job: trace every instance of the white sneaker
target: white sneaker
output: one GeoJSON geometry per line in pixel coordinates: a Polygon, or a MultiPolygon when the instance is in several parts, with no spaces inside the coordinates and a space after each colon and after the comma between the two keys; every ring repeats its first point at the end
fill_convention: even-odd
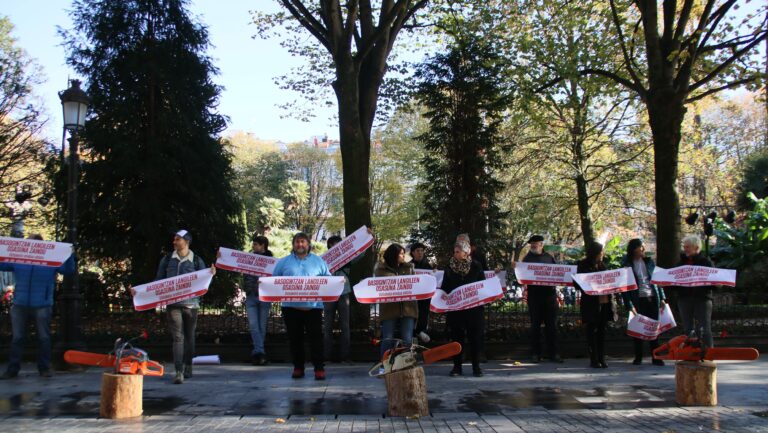
{"type": "Polygon", "coordinates": [[[421,342],[426,343],[427,343],[431,340],[430,336],[423,331],[421,331],[417,336],[421,342]]]}
{"type": "Polygon", "coordinates": [[[382,375],[386,372],[385,371],[384,367],[380,367],[378,371],[378,375],[382,375]]]}

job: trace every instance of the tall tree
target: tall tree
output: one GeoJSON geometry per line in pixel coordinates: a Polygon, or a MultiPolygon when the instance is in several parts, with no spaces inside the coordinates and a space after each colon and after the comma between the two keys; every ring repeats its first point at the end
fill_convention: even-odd
{"type": "Polygon", "coordinates": [[[505,149],[499,130],[509,99],[498,78],[503,70],[501,59],[491,46],[473,35],[457,33],[454,43],[446,54],[438,54],[420,68],[416,75],[421,82],[418,87],[417,98],[426,109],[425,115],[429,122],[429,131],[420,137],[426,152],[423,162],[428,180],[423,186],[427,192],[425,203],[426,209],[421,219],[427,224],[423,230],[439,258],[447,257],[457,233],[467,233],[481,245],[496,241],[501,220],[497,197],[502,185],[498,178],[503,167],[501,153],[505,149]]]}
{"type": "Polygon", "coordinates": [[[52,157],[50,146],[40,134],[45,122],[40,107],[35,102],[33,92],[35,86],[41,82],[41,72],[23,49],[18,46],[16,39],[12,36],[13,26],[7,17],[0,16],[0,200],[3,204],[0,210],[9,212],[10,220],[0,219],[0,231],[7,236],[8,222],[17,222],[29,213],[34,199],[40,199],[44,196],[47,186],[42,175],[45,169],[46,161],[52,157]]]}
{"type": "Polygon", "coordinates": [[[173,231],[178,228],[188,229],[194,236],[192,249],[211,264],[217,245],[234,246],[242,244],[241,207],[232,187],[231,157],[217,136],[224,129],[226,119],[215,111],[221,89],[211,79],[218,72],[205,52],[209,44],[207,29],[189,17],[186,0],[133,0],[117,2],[77,0],[72,9],[74,28],[62,32],[68,52],[68,63],[86,79],[92,102],[83,137],[87,159],[83,169],[80,227],[82,247],[90,257],[129,261],[132,281],[136,283],[153,280],[161,251],[169,249],[173,231]]]}
{"type": "MultiPolygon", "coordinates": [[[[321,48],[329,57],[318,56],[318,46],[308,47],[300,42],[294,45],[287,44],[287,49],[297,54],[315,54],[313,65],[329,65],[333,72],[332,85],[337,102],[343,173],[343,199],[346,231],[350,233],[363,225],[371,226],[371,204],[369,178],[369,165],[371,150],[371,134],[378,107],[380,91],[388,66],[387,61],[400,32],[413,16],[427,4],[429,0],[381,0],[378,4],[369,0],[351,0],[343,3],[338,0],[321,0],[311,3],[305,0],[277,0],[284,10],[276,14],[256,14],[256,21],[262,34],[269,28],[286,25],[295,32],[300,30],[296,23],[313,37],[321,48]]],[[[373,256],[369,249],[368,260],[362,260],[353,267],[353,281],[371,274],[373,256]]]]}
{"type": "Polygon", "coordinates": [[[765,18],[767,6],[763,4],[756,12],[736,13],[740,5],[737,0],[664,0],[661,5],[656,0],[638,0],[626,1],[610,0],[612,19],[623,61],[620,68],[612,71],[596,64],[581,69],[581,74],[593,74],[609,78],[637,94],[645,105],[652,134],[654,154],[658,262],[663,266],[672,266],[677,259],[681,227],[680,200],[677,188],[681,128],[686,112],[686,105],[723,90],[757,82],[761,75],[755,60],[751,56],[768,35],[768,22],[765,18]]]}

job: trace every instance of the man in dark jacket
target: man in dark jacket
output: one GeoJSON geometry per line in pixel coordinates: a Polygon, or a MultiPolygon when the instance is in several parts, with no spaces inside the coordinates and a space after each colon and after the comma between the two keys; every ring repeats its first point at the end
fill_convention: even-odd
{"type": "MultiPolygon", "coordinates": [[[[556,286],[527,285],[527,296],[531,327],[531,361],[540,362],[542,357],[541,342],[541,329],[542,322],[546,327],[545,337],[547,349],[547,357],[553,362],[563,362],[558,353],[556,337],[557,337],[557,323],[558,307],[556,286]]],[[[521,261],[528,263],[556,264],[554,257],[544,251],[544,238],[540,235],[534,235],[528,240],[529,252],[521,261]]]]}
{"type": "MultiPolygon", "coordinates": [[[[35,322],[40,347],[38,357],[38,370],[41,376],[50,377],[51,340],[50,325],[52,313],[54,288],[57,274],[69,275],[75,273],[75,263],[74,256],[70,256],[60,267],[51,267],[10,263],[0,263],[0,271],[13,272],[16,284],[14,290],[13,305],[11,309],[12,339],[8,366],[6,371],[0,379],[10,379],[18,376],[25,341],[28,330],[28,322],[35,322]]],[[[32,235],[29,239],[43,240],[42,235],[32,235]]]]}

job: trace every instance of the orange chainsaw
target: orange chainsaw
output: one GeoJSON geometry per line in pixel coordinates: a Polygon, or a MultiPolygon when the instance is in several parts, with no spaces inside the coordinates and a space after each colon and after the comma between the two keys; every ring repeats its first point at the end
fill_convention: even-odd
{"type": "Polygon", "coordinates": [[[163,366],[157,362],[149,359],[146,351],[136,348],[131,345],[131,340],[124,342],[119,337],[115,344],[115,348],[111,354],[103,354],[71,350],[64,352],[64,358],[66,362],[74,364],[93,366],[110,367],[114,368],[115,373],[121,374],[155,376],[162,376],[164,372],[163,366]]]}
{"type": "Polygon", "coordinates": [[[686,337],[684,334],[673,338],[653,351],[653,359],[690,361],[719,360],[739,360],[750,361],[757,360],[759,356],[759,352],[753,348],[719,347],[702,347],[701,341],[695,337],[686,337]]]}
{"type": "Polygon", "coordinates": [[[461,353],[462,348],[459,343],[453,342],[433,348],[428,348],[414,344],[409,347],[402,345],[401,340],[397,340],[395,347],[385,352],[381,361],[375,364],[369,371],[369,376],[374,377],[381,377],[385,375],[415,367],[421,364],[430,364],[441,360],[446,359],[461,353]],[[379,373],[380,369],[384,371],[379,373]]]}

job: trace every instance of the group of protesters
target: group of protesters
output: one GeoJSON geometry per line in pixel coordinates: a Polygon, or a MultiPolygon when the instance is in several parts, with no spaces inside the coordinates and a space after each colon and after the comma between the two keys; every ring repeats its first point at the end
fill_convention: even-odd
{"type": "MultiPolygon", "coordinates": [[[[344,277],[344,288],[337,300],[326,302],[282,302],[282,315],[287,331],[293,368],[292,377],[297,379],[305,377],[305,340],[310,344],[309,356],[316,380],[326,380],[325,361],[333,357],[334,341],[334,325],[337,320],[341,331],[339,360],[350,362],[350,307],[352,290],[349,279],[352,262],[347,262],[332,274],[327,263],[312,251],[311,238],[302,232],[292,236],[292,253],[276,262],[273,276],[313,277],[334,275],[344,277]]],[[[647,256],[642,239],[631,239],[621,266],[631,268],[638,289],[613,295],[589,295],[575,282],[581,293],[581,318],[586,332],[591,368],[606,368],[605,347],[605,331],[608,322],[617,320],[616,302],[623,301],[628,311],[657,320],[666,300],[664,290],[651,282],[655,263],[647,256]]],[[[28,321],[35,321],[40,344],[38,370],[42,376],[50,377],[50,323],[55,275],[75,272],[74,256],[58,267],[0,263],[0,271],[14,272],[17,282],[11,314],[13,333],[8,369],[0,378],[8,379],[18,376],[28,321]]],[[[552,362],[564,362],[558,350],[557,333],[558,307],[556,285],[528,285],[527,290],[531,329],[531,361],[540,362],[545,358],[552,362]],[[546,350],[542,350],[541,328],[543,324],[546,350]]],[[[399,341],[407,346],[417,339],[422,345],[431,341],[428,333],[430,299],[382,303],[379,308],[382,355],[399,341]]],[[[178,385],[191,377],[199,299],[191,298],[166,306],[167,321],[172,340],[175,373],[173,381],[178,385]]],[[[478,377],[484,374],[480,366],[484,337],[484,304],[466,309],[448,312],[446,319],[451,340],[468,347],[454,357],[450,377],[463,375],[462,366],[466,352],[471,362],[473,375],[478,377]]],[[[466,233],[456,238],[440,289],[447,294],[468,284],[485,280],[486,258],[466,233]]],[[[711,328],[712,286],[678,288],[678,305],[686,336],[698,329],[704,346],[713,347],[711,328]]],[[[256,366],[268,363],[264,343],[271,304],[259,299],[259,276],[244,275],[243,288],[246,294],[246,308],[253,345],[252,360],[256,366]]],[[[374,277],[413,275],[416,269],[429,270],[436,269],[426,257],[426,245],[416,242],[408,250],[395,242],[387,247],[374,270],[374,277]]],[[[205,262],[190,249],[192,234],[181,229],[174,235],[172,252],[161,259],[156,278],[158,280],[207,269],[205,262]]],[[[586,246],[584,259],[577,263],[577,274],[605,271],[603,246],[596,242],[586,246]]],[[[683,239],[683,251],[678,265],[713,266],[700,252],[701,246],[698,236],[688,236],[683,239]]],[[[557,264],[555,258],[544,250],[544,236],[534,235],[528,240],[529,250],[521,261],[527,263],[557,264]]],[[[263,256],[272,256],[267,237],[254,234],[250,251],[263,256]]],[[[643,359],[643,339],[634,340],[634,364],[639,365],[643,359]]],[[[326,245],[331,248],[343,239],[332,235],[326,245]]],[[[649,341],[651,351],[658,346],[658,339],[649,341]]],[[[653,365],[664,365],[660,359],[653,359],[653,365]]],[[[215,266],[210,266],[210,272],[216,274],[215,266]]]]}

